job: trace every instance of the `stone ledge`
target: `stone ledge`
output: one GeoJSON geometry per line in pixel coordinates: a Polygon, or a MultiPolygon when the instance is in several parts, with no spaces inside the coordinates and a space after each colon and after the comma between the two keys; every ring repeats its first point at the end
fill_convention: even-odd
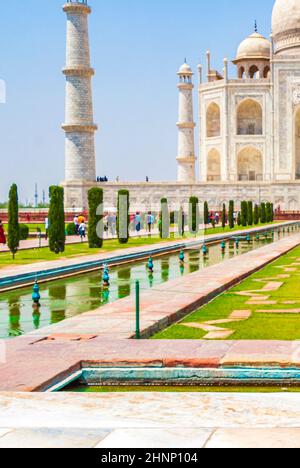
{"type": "Polygon", "coordinates": [[[98,130],[98,126],[95,124],[86,125],[74,124],[62,124],[62,129],[67,133],[93,133],[98,130]]]}
{"type": "Polygon", "coordinates": [[[63,11],[69,13],[77,13],[90,14],[92,10],[91,11],[91,7],[85,4],[77,3],[66,3],[63,7],[63,11]]]}
{"type": "Polygon", "coordinates": [[[92,68],[88,68],[80,66],[76,67],[67,67],[62,70],[63,74],[66,76],[80,76],[87,77],[94,76],[95,74],[95,70],[92,68]]]}

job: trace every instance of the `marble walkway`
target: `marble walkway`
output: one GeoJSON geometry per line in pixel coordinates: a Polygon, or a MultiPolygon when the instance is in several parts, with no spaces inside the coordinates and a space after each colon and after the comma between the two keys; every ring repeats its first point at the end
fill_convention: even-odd
{"type": "Polygon", "coordinates": [[[101,449],[126,448],[288,448],[300,448],[300,415],[299,394],[232,394],[188,393],[80,394],[21,394],[2,393],[0,400],[0,448],[97,448],[101,449]]]}

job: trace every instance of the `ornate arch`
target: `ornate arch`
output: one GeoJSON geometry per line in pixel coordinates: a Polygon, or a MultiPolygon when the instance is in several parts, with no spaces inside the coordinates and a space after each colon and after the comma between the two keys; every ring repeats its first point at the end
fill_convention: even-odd
{"type": "Polygon", "coordinates": [[[257,101],[251,98],[246,98],[240,102],[237,108],[237,135],[263,135],[263,113],[261,104],[257,101]]]}
{"type": "Polygon", "coordinates": [[[220,106],[215,102],[211,102],[208,106],[206,112],[206,130],[207,138],[219,137],[221,134],[221,117],[220,106]]]}

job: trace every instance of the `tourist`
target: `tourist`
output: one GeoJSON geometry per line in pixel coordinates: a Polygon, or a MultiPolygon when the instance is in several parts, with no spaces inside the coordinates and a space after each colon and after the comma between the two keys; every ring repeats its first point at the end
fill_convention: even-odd
{"type": "Polygon", "coordinates": [[[79,215],[81,216],[78,216],[78,221],[80,227],[80,224],[85,223],[85,219],[83,215],[79,215]]]}
{"type": "Polygon", "coordinates": [[[142,220],[141,216],[139,212],[137,212],[134,219],[135,229],[138,234],[140,233],[141,229],[141,224],[142,220]]]}
{"type": "Polygon", "coordinates": [[[86,237],[86,225],[84,221],[79,225],[79,234],[82,242],[86,237]]]}
{"type": "Polygon", "coordinates": [[[148,232],[151,234],[152,229],[154,222],[154,217],[151,212],[148,212],[147,219],[148,232]]]}
{"type": "Polygon", "coordinates": [[[111,236],[113,239],[116,235],[116,220],[117,222],[116,214],[112,213],[111,212],[108,216],[108,229],[111,236]]]}
{"type": "Polygon", "coordinates": [[[44,222],[45,226],[45,239],[48,240],[49,226],[49,221],[48,217],[46,217],[44,222]]]}
{"type": "Polygon", "coordinates": [[[74,218],[74,219],[73,223],[74,221],[75,230],[75,234],[78,235],[79,233],[79,219],[77,215],[74,218]]]}
{"type": "Polygon", "coordinates": [[[0,222],[0,244],[1,244],[5,245],[6,243],[6,237],[4,232],[4,228],[1,219],[0,222]]]}

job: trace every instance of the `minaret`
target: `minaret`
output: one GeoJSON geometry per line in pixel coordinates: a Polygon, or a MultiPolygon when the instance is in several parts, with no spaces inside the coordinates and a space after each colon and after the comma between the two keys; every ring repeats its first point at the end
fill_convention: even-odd
{"type": "Polygon", "coordinates": [[[178,154],[177,158],[178,166],[178,182],[190,184],[194,183],[196,178],[195,175],[195,164],[196,162],[195,151],[194,132],[195,126],[193,115],[193,90],[194,86],[192,80],[193,72],[186,62],[180,69],[178,73],[179,79],[178,90],[179,88],[179,119],[177,126],[179,131],[178,148],[178,154]]]}
{"type": "MultiPolygon", "coordinates": [[[[65,122],[62,126],[66,136],[65,143],[65,187],[81,184],[96,180],[95,150],[94,137],[97,126],[94,122],[93,117],[93,105],[91,79],[95,71],[91,68],[90,59],[88,25],[88,16],[91,12],[91,8],[87,5],[87,0],[67,0],[67,3],[62,7],[67,16],[67,37],[66,66],[63,71],[66,78],[66,103],[65,122]]],[[[79,205],[80,201],[73,201],[79,205]]],[[[66,204],[70,203],[70,199],[66,204]]]]}

